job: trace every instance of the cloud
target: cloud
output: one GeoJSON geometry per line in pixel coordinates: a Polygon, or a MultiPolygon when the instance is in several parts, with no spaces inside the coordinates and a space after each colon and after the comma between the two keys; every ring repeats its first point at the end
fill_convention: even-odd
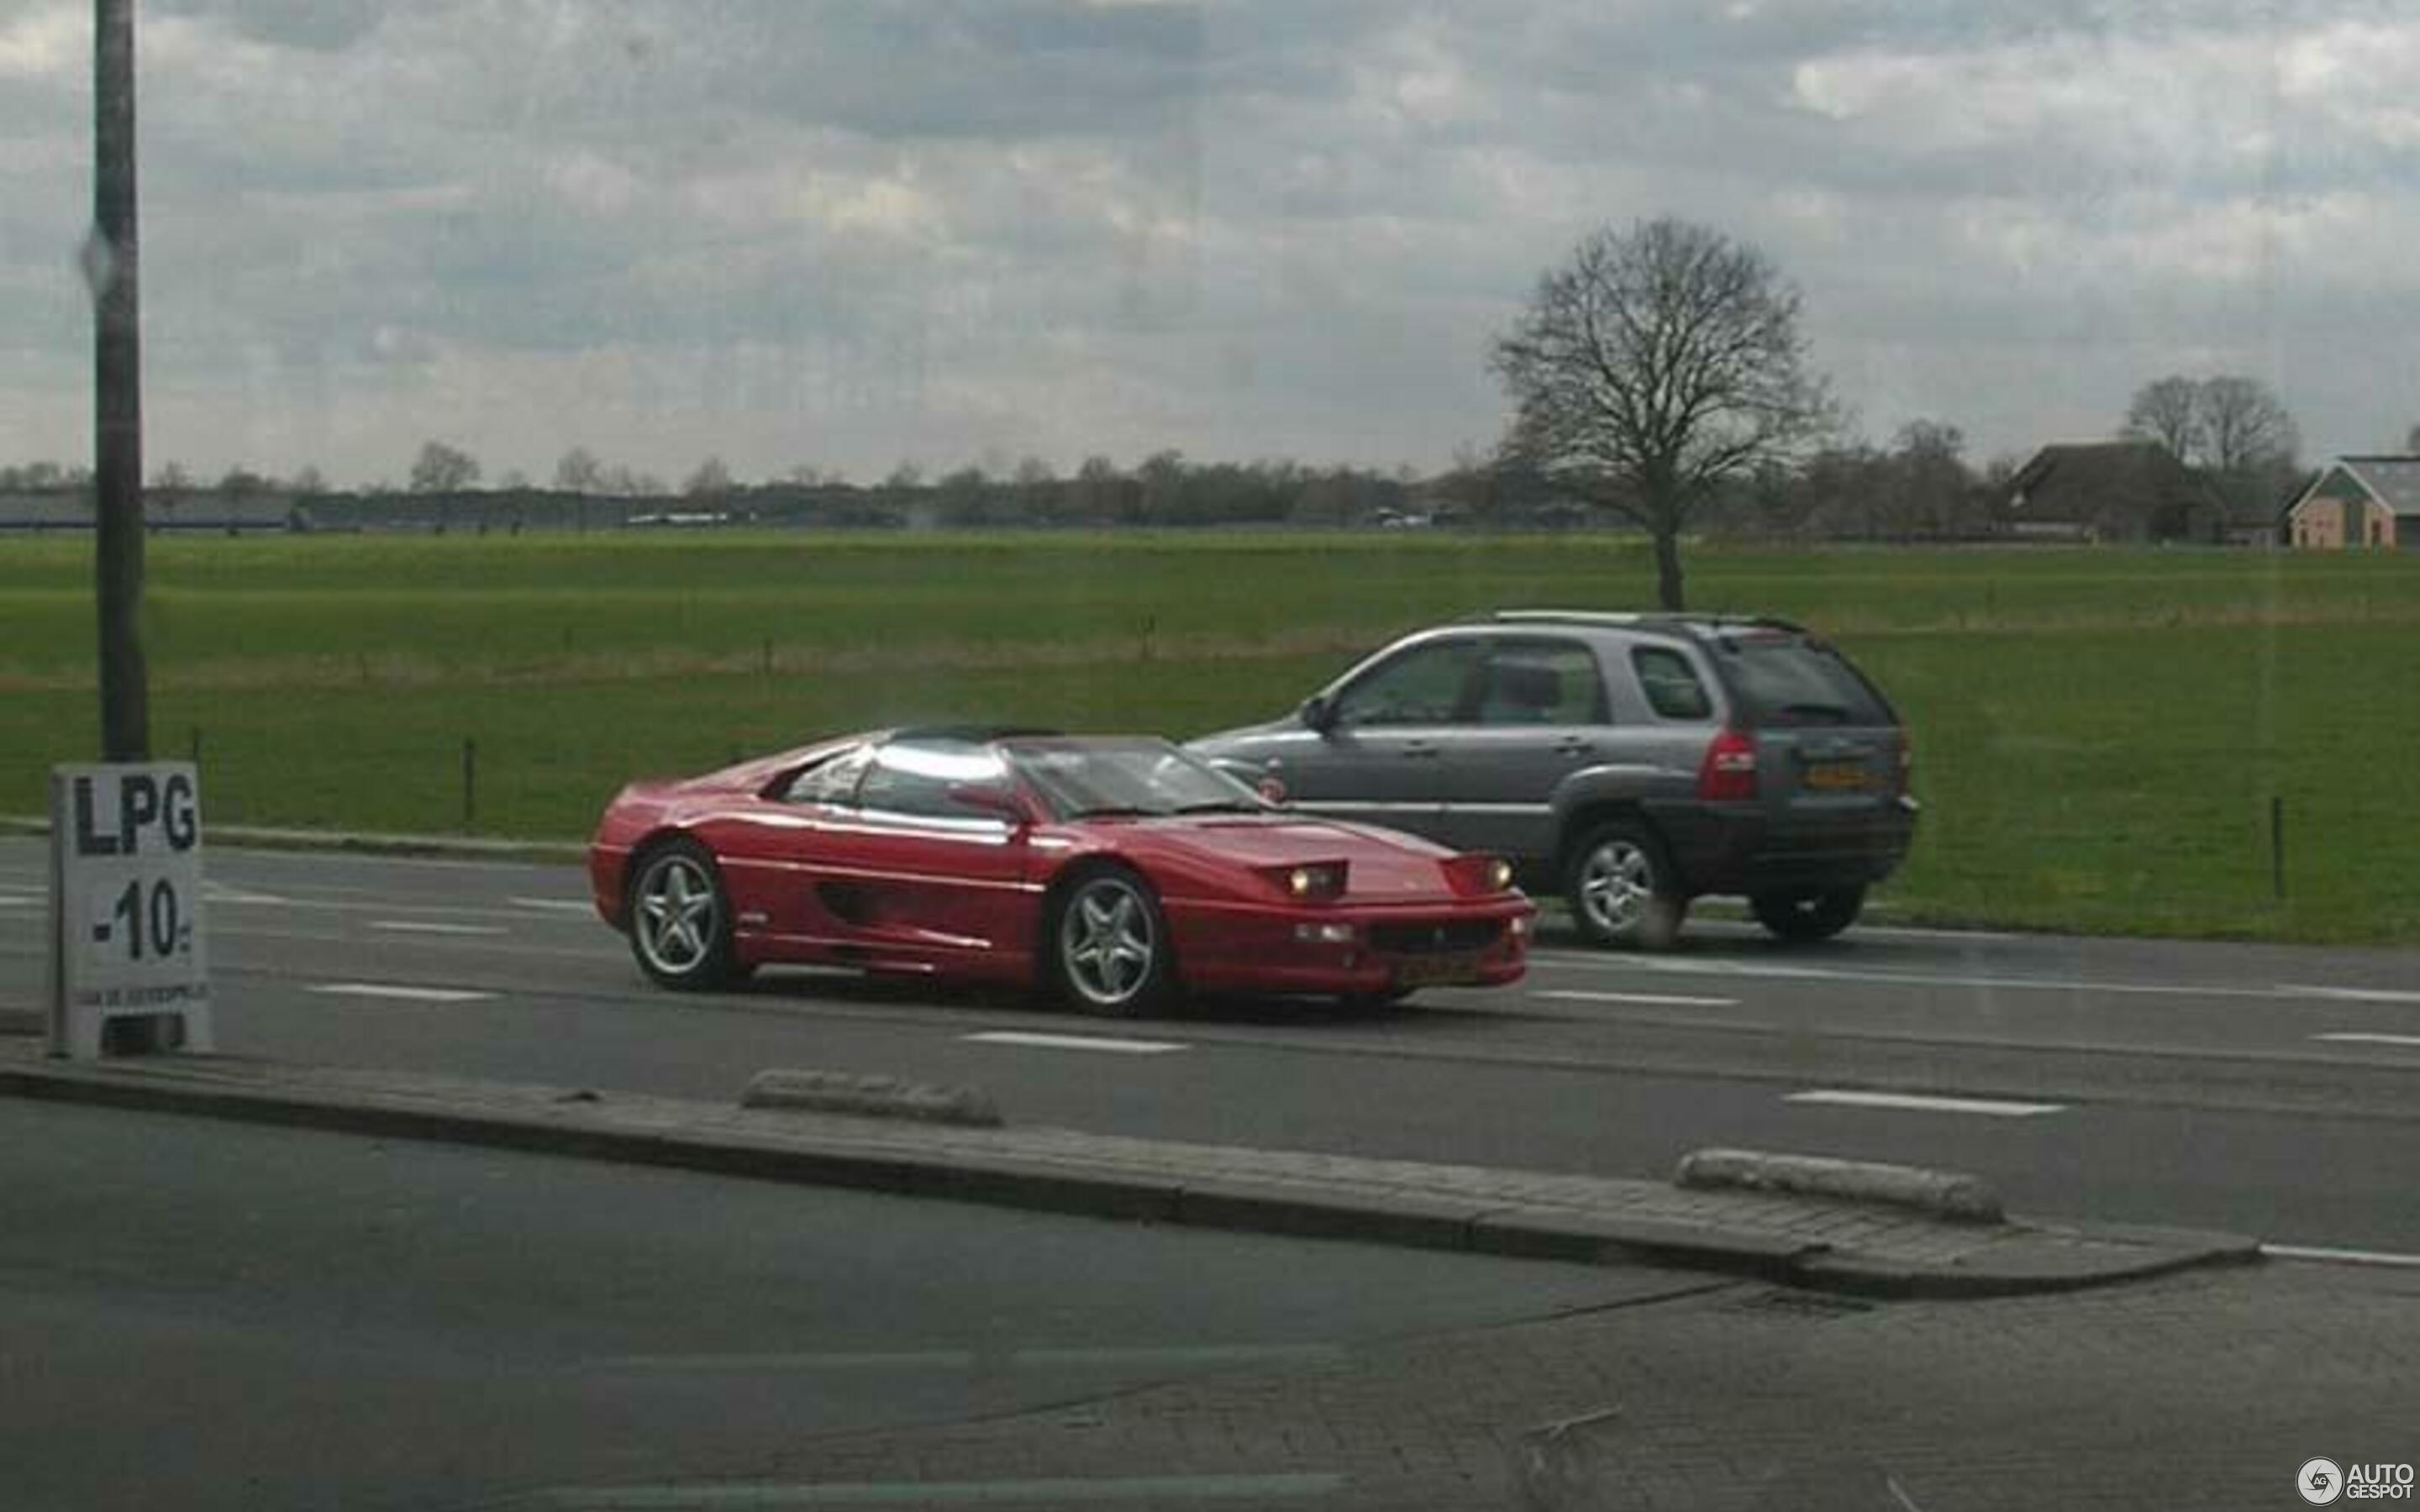
{"type": "MultiPolygon", "coordinates": [[[[1757,244],[1803,289],[1815,352],[1879,434],[1919,413],[1963,424],[1982,453],[2107,425],[2142,379],[2214,360],[2274,377],[2316,448],[2397,438],[2420,399],[2376,341],[2377,312],[2411,302],[2409,162],[2420,123],[2404,84],[2420,63],[2420,25],[2381,0],[2050,0],[2020,8],[1970,0],[1463,0],[1450,8],[1367,0],[146,0],[142,40],[147,307],[155,454],[209,474],[232,464],[392,476],[428,434],[456,436],[489,465],[543,476],[572,444],[671,476],[715,454],[745,476],[812,459],[870,476],[910,455],[934,471],[983,454],[1274,455],[1435,466],[1502,421],[1484,351],[1545,269],[1594,225],[1676,212],[1757,244]]],[[[88,6],[0,0],[0,460],[76,449],[85,319],[71,261],[88,203],[88,6]]]]}

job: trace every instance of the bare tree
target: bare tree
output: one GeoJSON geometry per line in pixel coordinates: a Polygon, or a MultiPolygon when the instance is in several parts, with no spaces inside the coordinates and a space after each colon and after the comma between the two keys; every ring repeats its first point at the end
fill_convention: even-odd
{"type": "Polygon", "coordinates": [[[728,495],[734,488],[734,479],[728,468],[719,456],[709,456],[684,481],[683,491],[689,498],[700,500],[717,500],[728,495]]]}
{"type": "Polygon", "coordinates": [[[2180,460],[2219,475],[2240,475],[2289,462],[2301,445],[2297,426],[2279,400],[2257,379],[2233,374],[2198,379],[2172,374],[2140,387],[2130,405],[2122,435],[2159,442],[2180,460]]]}
{"type": "Polygon", "coordinates": [[[1678,541],[1693,512],[1725,482],[1792,455],[1833,424],[1834,410],[1823,380],[1809,373],[1799,326],[1800,298],[1761,254],[1708,228],[1665,217],[1620,233],[1605,227],[1584,238],[1567,263],[1544,274],[1523,317],[1496,345],[1493,363],[1516,407],[1505,449],[1559,489],[1631,518],[1651,533],[1656,554],[1659,603],[1669,610],[1684,607],[1678,541]]]}
{"type": "Polygon", "coordinates": [[[2403,445],[2405,455],[2420,455],[2420,424],[2415,424],[2407,430],[2403,445]]]}
{"type": "Polygon", "coordinates": [[[554,486],[558,490],[584,495],[600,492],[604,479],[604,468],[596,455],[583,446],[575,446],[559,459],[554,474],[554,486]]]}
{"type": "Polygon", "coordinates": [[[468,454],[433,439],[425,443],[411,471],[410,486],[413,492],[441,494],[461,492],[478,480],[480,465],[468,454]]]}
{"type": "Polygon", "coordinates": [[[2242,473],[2290,458],[2299,451],[2300,440],[2295,423],[2273,394],[2257,379],[2239,376],[2219,376],[2201,384],[2200,404],[2206,466],[2221,475],[2242,473]]]}
{"type": "Polygon", "coordinates": [[[2180,461],[2192,465],[2200,452],[2202,441],[2202,385],[2195,379],[2172,374],[2144,385],[2134,393],[2120,433],[2133,439],[2157,441],[2180,461]]]}

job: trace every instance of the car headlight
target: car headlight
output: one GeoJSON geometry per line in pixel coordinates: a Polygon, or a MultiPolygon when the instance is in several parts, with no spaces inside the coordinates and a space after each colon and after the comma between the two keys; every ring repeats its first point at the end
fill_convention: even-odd
{"type": "Polygon", "coordinates": [[[1324,901],[1341,897],[1345,890],[1347,869],[1345,862],[1333,861],[1302,864],[1272,870],[1271,878],[1288,897],[1299,901],[1324,901]]]}

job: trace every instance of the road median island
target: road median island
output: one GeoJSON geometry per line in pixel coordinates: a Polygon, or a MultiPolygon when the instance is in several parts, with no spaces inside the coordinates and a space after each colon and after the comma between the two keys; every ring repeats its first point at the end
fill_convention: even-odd
{"type": "Polygon", "coordinates": [[[0,1038],[0,1095],[497,1148],[1073,1214],[1585,1263],[1653,1262],[1869,1295],[1952,1298],[2072,1288],[2257,1257],[2257,1243],[2235,1236],[1957,1219],[1801,1194],[1690,1189],[1665,1182],[1132,1138],[1063,1130],[753,1107],[597,1090],[301,1065],[230,1057],[156,1057],[80,1065],[46,1057],[38,1040],[0,1038]]]}

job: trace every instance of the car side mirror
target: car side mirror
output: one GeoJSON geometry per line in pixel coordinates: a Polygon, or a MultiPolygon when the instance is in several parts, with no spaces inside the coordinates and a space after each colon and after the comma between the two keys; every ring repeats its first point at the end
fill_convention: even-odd
{"type": "Polygon", "coordinates": [[[951,801],[955,805],[1020,827],[1031,823],[1032,816],[1023,801],[1014,790],[1003,785],[982,782],[964,782],[952,785],[947,792],[951,801]]]}
{"type": "Polygon", "coordinates": [[[1299,722],[1308,729],[1325,735],[1336,722],[1336,711],[1332,701],[1324,695],[1315,695],[1303,702],[1298,712],[1299,722]]]}

